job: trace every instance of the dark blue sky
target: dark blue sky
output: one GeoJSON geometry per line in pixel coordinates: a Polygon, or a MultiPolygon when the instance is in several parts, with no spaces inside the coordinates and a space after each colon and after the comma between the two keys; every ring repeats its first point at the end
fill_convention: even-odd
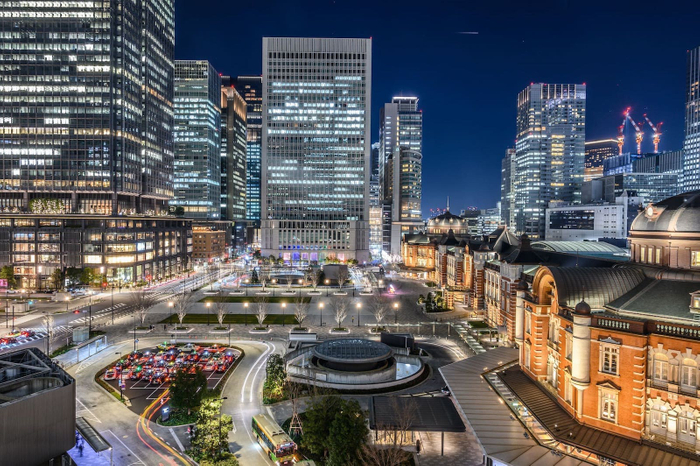
{"type": "MultiPolygon", "coordinates": [[[[469,206],[493,207],[500,197],[500,163],[506,148],[514,143],[516,94],[531,82],[570,82],[587,84],[587,140],[615,136],[624,108],[630,105],[637,120],[646,112],[654,123],[664,121],[661,150],[681,149],[683,135],[686,50],[700,45],[700,4],[695,0],[669,1],[532,1],[464,0],[446,1],[332,0],[278,1],[176,0],[176,57],[182,59],[208,59],[222,74],[260,74],[262,36],[347,37],[373,37],[372,134],[377,140],[379,107],[394,95],[417,95],[424,113],[423,215],[432,208],[443,207],[449,194],[453,211],[469,206]],[[467,31],[479,34],[458,34],[467,31]]],[[[649,136],[644,149],[652,148],[649,136]]]]}

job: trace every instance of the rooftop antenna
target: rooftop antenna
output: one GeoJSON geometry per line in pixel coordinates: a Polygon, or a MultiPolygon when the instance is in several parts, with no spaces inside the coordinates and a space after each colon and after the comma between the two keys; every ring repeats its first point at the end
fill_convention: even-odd
{"type": "Polygon", "coordinates": [[[448,197],[447,195],[447,206],[446,211],[450,211],[449,195],[448,197]]]}

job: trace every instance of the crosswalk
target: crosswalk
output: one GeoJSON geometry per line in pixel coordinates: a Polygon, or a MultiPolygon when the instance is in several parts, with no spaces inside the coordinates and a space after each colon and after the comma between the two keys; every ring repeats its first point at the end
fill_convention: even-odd
{"type": "MultiPolygon", "coordinates": [[[[92,315],[93,323],[95,319],[111,313],[113,310],[116,312],[123,308],[129,306],[125,303],[118,303],[113,306],[111,306],[105,309],[93,312],[92,315]]],[[[72,323],[79,325],[88,324],[90,317],[88,313],[72,321],[72,323]]]]}

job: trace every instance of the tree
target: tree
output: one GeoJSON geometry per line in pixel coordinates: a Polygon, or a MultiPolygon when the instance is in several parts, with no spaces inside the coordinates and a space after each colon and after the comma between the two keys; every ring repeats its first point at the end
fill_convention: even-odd
{"type": "Polygon", "coordinates": [[[283,394],[284,384],[285,384],[287,375],[285,370],[284,359],[279,354],[273,354],[267,359],[266,370],[266,379],[264,383],[263,392],[265,397],[275,399],[281,399],[283,394]]]}
{"type": "Polygon", "coordinates": [[[254,268],[251,274],[250,282],[251,284],[255,284],[259,283],[259,279],[257,271],[254,268]]]}
{"type": "Polygon", "coordinates": [[[256,316],[260,327],[264,326],[264,321],[267,316],[268,300],[264,297],[260,297],[256,302],[256,316]]]}
{"type": "Polygon", "coordinates": [[[400,403],[396,397],[388,398],[391,410],[395,415],[395,421],[391,426],[378,422],[376,428],[379,437],[376,445],[363,445],[360,456],[363,465],[374,466],[401,466],[409,459],[410,454],[402,448],[412,443],[409,433],[416,420],[416,414],[417,407],[415,401],[409,398],[400,403]]]}
{"type": "Polygon", "coordinates": [[[216,310],[217,318],[220,326],[223,326],[223,322],[225,318],[227,311],[228,306],[223,295],[223,293],[220,289],[217,293],[214,304],[216,310]]]}
{"type": "MultiPolygon", "coordinates": [[[[206,462],[202,463],[201,460],[220,462],[230,457],[228,445],[228,440],[229,432],[233,430],[233,425],[231,416],[221,413],[222,400],[219,398],[212,398],[204,401],[201,406],[197,418],[194,436],[191,441],[192,450],[193,456],[203,464],[213,464],[206,462]]],[[[226,462],[225,464],[230,465],[235,463],[226,462]]]]}
{"type": "Polygon", "coordinates": [[[54,334],[54,319],[53,315],[47,314],[42,319],[46,333],[47,356],[51,357],[52,349],[52,342],[54,334]]]}
{"type": "Polygon", "coordinates": [[[371,310],[377,322],[377,326],[380,327],[381,323],[385,317],[387,313],[389,308],[389,304],[387,299],[380,294],[375,294],[370,303],[371,310]]]}
{"type": "Polygon", "coordinates": [[[66,278],[68,282],[68,285],[76,285],[81,283],[82,269],[74,267],[68,267],[66,270],[66,278]]]}
{"type": "Polygon", "coordinates": [[[338,267],[337,277],[337,281],[339,286],[339,289],[342,290],[343,286],[348,280],[349,276],[349,272],[347,266],[342,266],[342,265],[338,267]]]}
{"type": "Polygon", "coordinates": [[[296,296],[294,304],[295,305],[294,314],[296,319],[299,327],[302,327],[303,322],[308,315],[310,304],[307,299],[301,296],[296,296]]]}
{"type": "Polygon", "coordinates": [[[181,370],[177,371],[175,377],[171,383],[169,390],[170,396],[170,402],[173,408],[187,410],[188,415],[191,414],[192,410],[199,406],[206,392],[207,386],[207,378],[198,366],[193,373],[187,370],[181,370]]]}
{"type": "Polygon", "coordinates": [[[52,287],[56,290],[58,290],[62,288],[64,283],[64,277],[61,269],[58,269],[58,268],[54,270],[50,276],[49,280],[51,284],[52,287]]]}
{"type": "Polygon", "coordinates": [[[17,286],[17,281],[15,277],[14,271],[14,267],[10,265],[4,266],[0,269],[0,279],[4,279],[7,280],[8,288],[12,289],[17,286]]]}
{"type": "Polygon", "coordinates": [[[321,279],[322,270],[318,269],[314,269],[310,271],[309,275],[309,279],[312,285],[314,291],[316,291],[318,285],[321,279]]]}
{"type": "Polygon", "coordinates": [[[84,268],[80,270],[80,276],[79,280],[81,284],[88,285],[92,283],[95,277],[95,275],[92,269],[88,268],[84,268]]]}
{"type": "Polygon", "coordinates": [[[359,464],[359,455],[360,449],[366,442],[368,431],[364,421],[364,414],[356,400],[345,400],[337,396],[326,396],[312,402],[311,407],[305,412],[304,431],[302,442],[304,448],[319,459],[327,459],[327,465],[346,465],[359,464]]]}
{"type": "Polygon", "coordinates": [[[141,326],[143,326],[145,322],[147,315],[148,310],[155,304],[155,300],[153,294],[145,289],[142,288],[132,293],[131,298],[132,304],[136,313],[139,317],[141,326]]]}
{"type": "Polygon", "coordinates": [[[344,296],[340,296],[334,300],[333,305],[337,327],[335,328],[341,328],[343,322],[347,316],[350,308],[350,302],[348,298],[344,296]]]}
{"type": "Polygon", "coordinates": [[[365,423],[365,418],[357,400],[345,400],[340,411],[336,415],[330,425],[329,432],[329,456],[327,464],[330,466],[357,465],[361,464],[359,456],[361,449],[366,443],[367,438],[369,431],[365,423]]]}
{"type": "Polygon", "coordinates": [[[190,292],[176,295],[174,299],[174,308],[179,321],[181,327],[184,319],[184,318],[191,307],[193,303],[193,294],[190,292]]]}
{"type": "Polygon", "coordinates": [[[264,268],[261,268],[258,274],[258,279],[262,286],[263,291],[265,291],[265,289],[266,285],[270,278],[270,274],[268,270],[264,268]]]}

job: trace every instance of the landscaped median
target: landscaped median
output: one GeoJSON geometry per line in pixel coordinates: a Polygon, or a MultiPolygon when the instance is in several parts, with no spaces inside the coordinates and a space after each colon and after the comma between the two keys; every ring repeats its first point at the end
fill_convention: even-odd
{"type": "MultiPolygon", "coordinates": [[[[213,295],[199,300],[199,301],[204,303],[209,302],[216,303],[214,302],[235,303],[256,303],[263,299],[270,304],[290,303],[290,299],[294,296],[269,296],[265,297],[255,296],[225,296],[221,297],[213,295]]],[[[303,297],[303,303],[310,303],[311,298],[307,297],[303,297]]],[[[295,303],[298,299],[298,296],[294,301],[295,303]]]]}
{"type": "MultiPolygon", "coordinates": [[[[238,324],[259,325],[256,314],[252,311],[248,314],[226,314],[223,321],[223,325],[232,324],[238,324]]],[[[210,324],[218,327],[219,323],[215,314],[186,314],[183,319],[182,324],[210,324]]],[[[294,315],[288,314],[284,315],[278,314],[267,315],[263,323],[265,325],[283,325],[298,325],[297,321],[294,315]]],[[[177,316],[171,316],[161,321],[160,324],[179,324],[177,316]]]]}

